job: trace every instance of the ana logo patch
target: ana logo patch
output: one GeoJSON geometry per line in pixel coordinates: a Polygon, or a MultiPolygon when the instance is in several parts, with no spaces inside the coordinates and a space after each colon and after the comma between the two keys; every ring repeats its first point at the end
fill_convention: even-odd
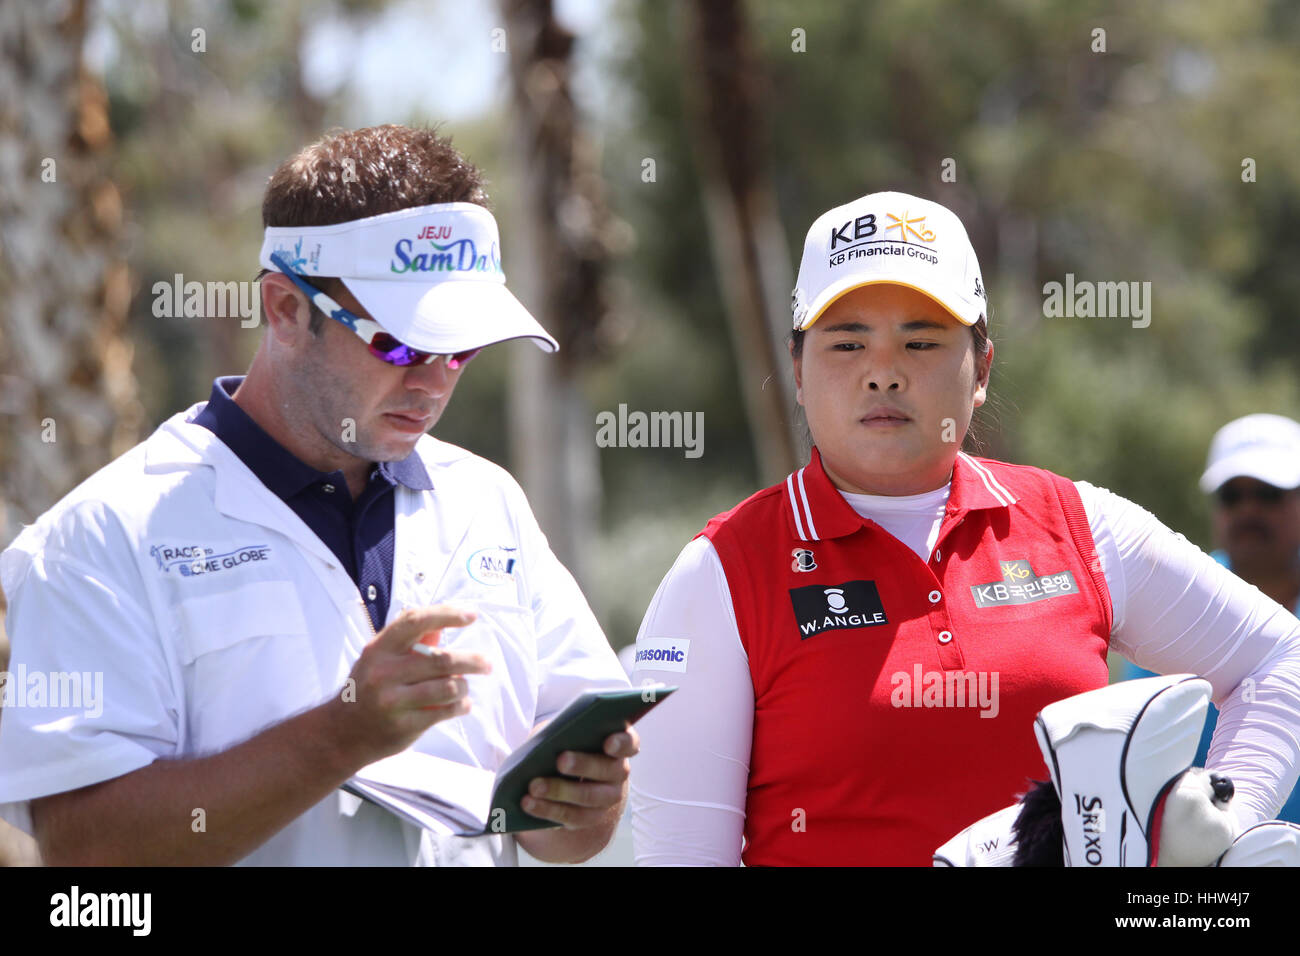
{"type": "Polygon", "coordinates": [[[1079,593],[1079,588],[1070,570],[1040,576],[1035,574],[1028,560],[1017,559],[999,562],[1003,580],[970,587],[977,609],[1033,603],[1045,599],[1079,593]]]}
{"type": "Polygon", "coordinates": [[[685,673],[687,668],[690,641],[680,639],[646,637],[637,640],[636,647],[634,670],[655,670],[685,673]]]}
{"type": "Polygon", "coordinates": [[[887,624],[888,620],[874,581],[848,581],[834,586],[812,585],[788,590],[802,640],[828,630],[860,628],[887,624]]]}
{"type": "Polygon", "coordinates": [[[481,584],[492,586],[499,586],[513,581],[517,560],[517,548],[491,547],[476,551],[470,555],[467,561],[467,570],[471,578],[481,584]]]}

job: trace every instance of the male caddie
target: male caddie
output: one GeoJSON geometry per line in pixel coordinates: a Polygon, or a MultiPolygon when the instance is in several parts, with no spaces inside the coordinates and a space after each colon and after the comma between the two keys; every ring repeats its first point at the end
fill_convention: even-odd
{"type": "MultiPolygon", "coordinates": [[[[385,865],[515,862],[512,836],[438,837],[338,788],[362,767],[408,748],[490,771],[581,690],[628,686],[623,671],[572,577],[551,553],[518,485],[496,465],[424,434],[442,414],[465,365],[481,347],[524,337],[553,352],[557,344],[505,288],[497,229],[477,170],[432,131],[387,126],[330,135],[285,162],[271,178],[264,198],[261,303],[268,327],[246,377],[218,378],[208,400],[168,419],[150,438],[91,477],[23,531],[0,559],[12,647],[10,669],[54,683],[60,674],[102,675],[102,706],[53,697],[4,710],[0,728],[0,815],[34,835],[48,864],[194,864],[385,865]]],[[[555,776],[533,781],[523,809],[565,826],[519,833],[518,844],[545,861],[585,860],[609,842],[623,805],[637,735],[631,730],[606,738],[605,755],[564,753],[555,776]]]]}

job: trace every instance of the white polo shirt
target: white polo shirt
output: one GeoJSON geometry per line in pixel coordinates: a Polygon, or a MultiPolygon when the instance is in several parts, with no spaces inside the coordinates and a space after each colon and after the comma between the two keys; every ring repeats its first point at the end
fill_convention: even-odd
{"type": "MultiPolygon", "coordinates": [[[[338,693],[374,630],[357,587],[327,546],[211,432],[190,422],[201,404],[166,421],[151,437],[86,480],[20,534],[0,558],[0,579],[9,602],[6,626],[13,647],[0,727],[0,817],[31,833],[29,800],[121,776],[156,760],[220,752],[338,693]]],[[[429,492],[396,486],[394,571],[388,621],[403,609],[451,601],[479,612],[474,625],[444,635],[443,646],[480,653],[492,663],[492,674],[470,676],[471,714],[434,725],[414,746],[422,751],[493,771],[534,729],[584,689],[627,687],[626,676],[573,578],[551,552],[520,488],[504,469],[426,434],[415,446],[435,487],[429,492]]],[[[516,862],[512,838],[440,839],[342,791],[335,791],[240,862],[255,865],[420,865],[516,862]]]]}

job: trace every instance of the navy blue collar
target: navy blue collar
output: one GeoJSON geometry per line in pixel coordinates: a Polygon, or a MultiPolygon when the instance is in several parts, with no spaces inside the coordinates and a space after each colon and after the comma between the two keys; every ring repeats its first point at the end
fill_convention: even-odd
{"type": "MultiPolygon", "coordinates": [[[[210,430],[237,455],[274,494],[286,500],[310,485],[328,480],[345,485],[341,472],[325,473],[307,465],[278,443],[241,408],[233,401],[232,396],[243,380],[243,376],[216,377],[207,405],[191,421],[210,430]]],[[[392,485],[399,483],[418,492],[434,488],[419,455],[413,451],[404,460],[393,462],[381,462],[371,473],[376,472],[392,485]]]]}

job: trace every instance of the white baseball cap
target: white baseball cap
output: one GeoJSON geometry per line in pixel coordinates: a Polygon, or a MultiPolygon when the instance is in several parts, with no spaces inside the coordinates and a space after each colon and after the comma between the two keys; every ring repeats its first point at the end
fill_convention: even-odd
{"type": "Polygon", "coordinates": [[[1278,488],[1289,489],[1300,487],[1300,423],[1280,415],[1268,414],[1252,414],[1233,421],[1222,427],[1212,439],[1206,470],[1200,480],[1200,488],[1210,495],[1226,482],[1237,477],[1250,477],[1278,488]]]}
{"type": "Polygon", "coordinates": [[[276,252],[299,276],[339,277],[358,301],[385,330],[412,349],[448,355],[515,338],[531,338],[546,352],[558,351],[558,344],[506,287],[501,262],[498,227],[492,214],[481,205],[463,202],[421,206],[333,225],[305,227],[267,227],[259,261],[264,268],[282,272],[269,258],[276,252]]]}
{"type": "Polygon", "coordinates": [[[962,223],[948,208],[931,201],[899,192],[877,192],[835,208],[821,215],[808,230],[796,285],[792,295],[793,329],[806,331],[834,301],[847,292],[866,285],[888,283],[910,287],[930,297],[966,326],[987,317],[987,302],[978,260],[962,223]]]}

